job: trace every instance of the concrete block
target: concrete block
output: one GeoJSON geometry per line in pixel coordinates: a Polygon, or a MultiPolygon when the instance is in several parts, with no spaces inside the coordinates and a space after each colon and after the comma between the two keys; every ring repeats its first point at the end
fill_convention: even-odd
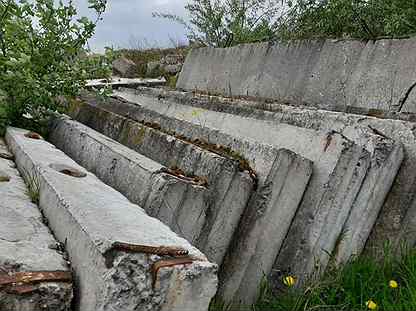
{"type": "MultiPolygon", "coordinates": [[[[333,131],[323,132],[270,121],[251,119],[225,113],[183,105],[161,98],[153,98],[118,92],[117,94],[124,97],[125,102],[116,100],[100,103],[100,107],[127,116],[132,119],[156,122],[162,127],[193,139],[204,139],[210,143],[228,146],[246,158],[258,174],[260,186],[264,182],[269,173],[275,158],[274,150],[284,148],[312,161],[314,173],[282,249],[277,265],[283,271],[290,268],[301,279],[316,270],[315,264],[318,260],[324,269],[340,235],[360,189],[370,164],[370,153],[342,135],[333,131]],[[135,101],[138,105],[130,104],[125,100],[135,101]]],[[[83,113],[79,113],[82,119],[83,113]]]]}
{"type": "Polygon", "coordinates": [[[208,310],[208,305],[217,288],[216,265],[209,263],[204,255],[185,240],[179,237],[160,221],[147,215],[145,211],[86,171],[54,146],[41,139],[32,139],[25,136],[27,131],[14,128],[7,128],[6,138],[11,150],[15,156],[18,169],[36,173],[40,187],[40,207],[57,239],[62,243],[66,242],[66,246],[74,271],[77,290],[75,298],[75,310],[102,310],[208,310]]]}
{"type": "MultiPolygon", "coordinates": [[[[370,171],[366,179],[374,179],[378,175],[378,187],[374,188],[373,198],[378,200],[363,200],[372,204],[365,204],[373,214],[367,215],[366,230],[355,234],[361,241],[358,245],[349,240],[349,245],[354,246],[350,252],[354,254],[359,253],[373,221],[379,211],[379,215],[366,245],[366,253],[377,251],[381,253],[386,240],[394,245],[406,242],[413,246],[415,240],[414,233],[416,226],[415,218],[416,210],[414,198],[416,177],[416,146],[414,133],[415,123],[406,121],[381,119],[377,118],[315,109],[300,108],[276,103],[268,104],[256,101],[234,99],[203,95],[195,96],[191,92],[168,91],[151,88],[140,88],[137,93],[152,97],[162,98],[190,106],[201,114],[201,108],[237,115],[242,117],[281,123],[323,131],[336,130],[357,144],[366,148],[372,156],[370,171]],[[388,176],[384,175],[390,166],[388,176]]],[[[351,227],[345,230],[344,238],[352,234],[351,227]]],[[[366,186],[361,190],[365,193],[366,186]]],[[[133,90],[127,90],[131,94],[133,90]]]]}
{"type": "Polygon", "coordinates": [[[171,168],[175,167],[183,170],[186,174],[198,176],[208,181],[209,197],[210,202],[203,229],[195,245],[201,249],[210,260],[220,264],[222,261],[231,239],[246,206],[254,186],[254,182],[247,171],[240,171],[238,161],[210,152],[195,145],[158,130],[158,125],[154,123],[147,126],[142,123],[131,120],[106,109],[100,104],[79,102],[72,112],[72,116],[77,120],[153,160],[171,168]]]}
{"type": "Polygon", "coordinates": [[[296,155],[291,151],[281,149],[263,186],[252,196],[249,206],[240,223],[238,230],[235,235],[235,240],[226,257],[220,272],[220,286],[217,296],[223,301],[246,305],[250,305],[256,302],[263,277],[271,274],[277,256],[285,239],[302,198],[312,173],[312,162],[296,155]]]}
{"type": "Polygon", "coordinates": [[[175,232],[193,244],[200,235],[205,221],[208,205],[208,191],[205,186],[201,185],[194,179],[176,176],[165,167],[150,159],[99,133],[78,122],[64,118],[56,118],[51,122],[49,139],[56,146],[62,150],[73,159],[113,188],[119,191],[131,201],[144,208],[149,215],[157,218],[166,224],[175,232]]]}
{"type": "MultiPolygon", "coordinates": [[[[0,171],[2,176],[7,176],[8,180],[4,179],[0,181],[0,273],[0,310],[15,311],[37,311],[41,310],[70,311],[73,292],[71,271],[62,253],[58,253],[59,245],[47,227],[43,222],[43,218],[36,204],[32,203],[28,194],[28,190],[13,161],[0,156],[0,171]],[[34,281],[24,282],[21,285],[17,284],[22,277],[34,281]]],[[[0,154],[10,155],[4,142],[0,138],[0,154]]]]}
{"type": "Polygon", "coordinates": [[[273,99],[279,102],[318,107],[326,110],[347,111],[351,108],[357,108],[368,112],[374,109],[391,112],[414,111],[414,95],[411,94],[416,80],[416,74],[413,68],[416,63],[416,56],[413,52],[416,47],[416,37],[406,39],[395,39],[370,41],[348,40],[311,40],[270,43],[245,44],[229,48],[207,48],[193,49],[187,57],[177,83],[177,88],[191,91],[198,90],[228,96],[247,96],[273,99]]]}

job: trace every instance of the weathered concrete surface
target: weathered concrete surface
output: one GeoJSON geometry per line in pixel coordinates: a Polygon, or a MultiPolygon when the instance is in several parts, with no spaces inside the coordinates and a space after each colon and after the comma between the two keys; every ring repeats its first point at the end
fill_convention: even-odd
{"type": "MultiPolygon", "coordinates": [[[[245,157],[258,173],[260,184],[264,181],[270,170],[270,166],[274,161],[265,145],[288,149],[314,162],[314,173],[296,217],[281,252],[277,265],[283,270],[290,269],[301,278],[315,270],[315,262],[319,260],[324,269],[329,259],[328,254],[332,253],[342,232],[343,226],[349,215],[356,197],[361,190],[361,185],[366,175],[371,160],[368,152],[334,131],[322,132],[292,126],[285,124],[245,118],[229,114],[201,109],[190,109],[191,107],[152,98],[139,97],[142,107],[115,100],[101,103],[100,107],[125,115],[132,119],[156,122],[162,127],[194,139],[204,139],[211,143],[228,146],[245,157]]],[[[116,93],[128,99],[139,100],[135,94],[116,93]]]]}
{"type": "MultiPolygon", "coordinates": [[[[92,128],[167,167],[174,167],[179,168],[189,175],[199,176],[207,179],[210,192],[210,203],[204,227],[195,245],[199,247],[207,256],[211,260],[219,264],[221,263],[240,218],[244,211],[255,183],[247,171],[240,171],[239,164],[236,160],[224,157],[196,146],[193,144],[162,132],[156,129],[128,119],[103,108],[93,103],[85,104],[78,102],[72,112],[72,116],[79,121],[92,128]]],[[[157,123],[152,126],[157,128],[157,123]]]]}
{"type": "Polygon", "coordinates": [[[236,239],[229,252],[220,271],[220,287],[217,295],[223,301],[249,305],[255,303],[264,275],[270,275],[277,256],[285,239],[302,198],[312,173],[312,162],[298,156],[291,151],[281,149],[263,186],[252,197],[248,208],[240,223],[238,230],[235,235],[236,239]]]}
{"type": "Polygon", "coordinates": [[[186,90],[198,90],[230,96],[251,96],[275,99],[285,103],[304,104],[337,111],[348,111],[349,107],[358,108],[364,111],[375,110],[401,112],[415,112],[416,98],[415,92],[416,74],[414,67],[416,63],[416,38],[399,39],[368,41],[340,40],[296,41],[285,43],[263,43],[242,45],[226,49],[214,48],[193,49],[188,55],[178,80],[177,87],[186,90]]]}
{"type": "Polygon", "coordinates": [[[49,140],[85,168],[93,173],[107,184],[119,191],[131,201],[144,208],[149,215],[157,218],[169,226],[172,230],[194,244],[200,235],[205,222],[209,198],[207,189],[191,179],[180,178],[168,173],[165,167],[78,122],[63,117],[55,119],[51,122],[49,140]]]}
{"type": "MultiPolygon", "coordinates": [[[[42,221],[42,216],[37,206],[30,201],[25,183],[17,170],[13,161],[0,157],[0,175],[9,177],[7,182],[5,178],[0,184],[0,281],[4,275],[12,275],[19,272],[49,272],[61,271],[70,274],[70,270],[66,261],[57,250],[57,243],[47,227],[42,221]]],[[[22,294],[17,293],[18,286],[0,286],[0,310],[11,311],[37,311],[41,310],[56,311],[70,311],[72,296],[72,282],[49,282],[45,281],[37,284],[27,284],[34,287],[28,293],[22,294]]],[[[0,154],[9,154],[4,142],[0,138],[0,154]]]]}
{"type": "Polygon", "coordinates": [[[8,127],[6,137],[11,150],[15,154],[17,166],[22,170],[36,173],[40,186],[40,206],[58,240],[65,243],[74,270],[77,289],[76,296],[76,310],[89,311],[112,310],[207,310],[209,302],[216,291],[217,283],[216,271],[217,266],[208,262],[203,254],[193,247],[184,239],[179,237],[157,219],[149,217],[144,210],[128,201],[124,196],[101,182],[52,145],[44,141],[25,137],[27,131],[8,127]],[[195,261],[163,267],[163,255],[168,253],[164,247],[186,250],[195,261]],[[136,249],[132,252],[128,250],[128,246],[136,249]]]}
{"type": "MultiPolygon", "coordinates": [[[[321,131],[336,130],[361,145],[366,146],[369,142],[364,139],[357,139],[357,135],[361,132],[369,132],[370,136],[366,134],[362,137],[373,137],[377,141],[379,136],[385,136],[403,146],[405,155],[396,179],[385,200],[380,214],[366,247],[368,253],[377,250],[382,250],[385,242],[389,241],[396,245],[406,241],[412,245],[416,242],[413,234],[416,227],[415,217],[416,213],[415,201],[416,185],[416,142],[414,133],[415,123],[396,120],[388,120],[351,114],[332,112],[316,109],[297,108],[290,105],[268,104],[251,101],[200,95],[195,96],[191,93],[172,91],[167,92],[160,89],[140,88],[137,93],[150,95],[154,97],[170,99],[185,105],[191,105],[197,109],[202,108],[239,115],[243,117],[276,122],[281,122],[297,126],[309,128],[321,131]]],[[[377,159],[373,148],[369,148],[373,158],[377,159]]],[[[387,117],[398,117],[398,115],[391,115],[387,117]]]]}

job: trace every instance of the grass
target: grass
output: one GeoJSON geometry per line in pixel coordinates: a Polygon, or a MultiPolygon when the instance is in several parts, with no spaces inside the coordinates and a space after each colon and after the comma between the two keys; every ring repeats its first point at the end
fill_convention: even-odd
{"type": "Polygon", "coordinates": [[[36,170],[34,168],[33,172],[23,169],[22,170],[22,175],[26,183],[28,190],[27,188],[27,193],[33,203],[38,205],[39,204],[40,194],[40,179],[38,174],[36,170]]]}
{"type": "Polygon", "coordinates": [[[223,311],[246,310],[258,311],[291,310],[295,311],[306,310],[369,310],[367,303],[370,299],[376,306],[375,310],[411,311],[416,310],[416,250],[403,248],[401,257],[394,257],[391,248],[386,247],[382,260],[377,260],[371,257],[363,256],[352,260],[341,268],[331,267],[318,281],[310,282],[302,289],[290,287],[278,294],[272,293],[267,286],[261,290],[261,297],[255,305],[244,307],[236,307],[212,304],[210,311],[223,311]],[[391,288],[391,281],[397,282],[397,288],[391,288]]]}

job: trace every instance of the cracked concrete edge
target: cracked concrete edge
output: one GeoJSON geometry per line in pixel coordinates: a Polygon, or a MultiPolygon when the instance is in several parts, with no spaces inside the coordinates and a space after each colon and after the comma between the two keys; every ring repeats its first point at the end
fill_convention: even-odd
{"type": "Polygon", "coordinates": [[[205,223],[200,235],[195,244],[213,261],[220,264],[231,240],[232,235],[245,208],[254,184],[252,179],[247,172],[240,172],[237,161],[216,154],[147,126],[106,110],[103,106],[89,103],[78,103],[77,111],[71,114],[75,119],[111,138],[156,161],[169,167],[176,166],[187,173],[207,177],[210,191],[209,205],[205,223]],[[241,188],[246,190],[243,195],[239,194],[241,188]],[[227,215],[231,217],[225,220],[223,215],[227,215]],[[223,226],[224,221],[228,222],[227,227],[223,226]]]}
{"type": "MultiPolygon", "coordinates": [[[[397,163],[392,168],[394,172],[396,166],[400,166],[395,180],[385,199],[374,227],[364,249],[365,253],[382,253],[383,246],[387,240],[395,246],[407,241],[410,245],[414,245],[410,232],[414,232],[415,227],[412,215],[416,213],[416,207],[414,197],[416,181],[416,151],[415,134],[416,126],[413,122],[398,120],[380,119],[375,117],[352,114],[278,104],[263,104],[248,100],[242,100],[210,96],[195,96],[189,92],[171,91],[149,88],[140,88],[136,91],[132,90],[122,89],[123,93],[127,91],[131,94],[143,94],[160,98],[164,104],[163,98],[173,100],[181,104],[199,108],[239,115],[243,117],[290,124],[296,126],[314,129],[320,131],[336,130],[363,147],[373,146],[369,152],[373,153],[374,145],[369,139],[363,140],[358,138],[357,133],[375,132],[373,136],[384,136],[384,139],[393,141],[397,148],[404,148],[404,158],[401,166],[397,163]]],[[[372,135],[365,134],[365,138],[372,135]]]]}
{"type": "MultiPolygon", "coordinates": [[[[61,271],[70,273],[69,266],[62,253],[58,253],[58,244],[48,228],[43,222],[43,218],[36,204],[32,203],[27,191],[27,187],[24,182],[13,161],[0,158],[0,170],[9,176],[9,181],[0,182],[0,194],[1,198],[0,207],[0,275],[6,273],[11,275],[18,272],[61,271]]],[[[0,310],[17,311],[25,310],[30,311],[45,310],[70,311],[73,293],[72,282],[51,282],[45,281],[32,286],[34,290],[22,295],[13,291],[13,286],[10,288],[4,287],[0,289],[0,310]]],[[[0,137],[0,152],[10,154],[4,141],[0,137]]]]}
{"type": "Polygon", "coordinates": [[[143,207],[150,216],[157,218],[169,226],[172,230],[192,243],[196,240],[201,232],[207,208],[208,190],[204,187],[196,185],[192,182],[181,179],[166,173],[165,167],[76,121],[58,117],[51,121],[49,140],[81,165],[93,173],[106,183],[122,193],[133,202],[143,207]]]}
{"type": "Polygon", "coordinates": [[[102,310],[126,308],[151,308],[155,310],[194,310],[195,305],[202,310],[207,310],[211,297],[216,293],[217,279],[216,272],[217,266],[206,261],[204,255],[186,241],[176,235],[166,226],[159,221],[146,215],[138,206],[131,203],[119,193],[101,182],[93,175],[87,172],[84,178],[75,178],[56,171],[50,163],[57,163],[81,172],[85,170],[52,145],[42,140],[32,140],[23,135],[28,131],[8,127],[6,137],[19,168],[38,173],[40,185],[40,206],[59,242],[65,243],[74,270],[77,289],[75,300],[76,310],[102,310]],[[192,264],[169,266],[160,270],[157,280],[151,271],[152,265],[162,258],[156,255],[116,251],[110,259],[106,255],[116,241],[126,242],[135,245],[161,246],[166,245],[180,247],[189,251],[190,256],[197,259],[192,264]],[[130,284],[126,296],[122,284],[130,284]],[[134,275],[128,273],[134,269],[134,275]]]}

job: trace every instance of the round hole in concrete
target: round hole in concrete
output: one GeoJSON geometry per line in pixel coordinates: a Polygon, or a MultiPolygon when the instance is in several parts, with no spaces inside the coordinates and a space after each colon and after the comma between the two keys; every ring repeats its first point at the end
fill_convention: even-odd
{"type": "Polygon", "coordinates": [[[50,167],[58,172],[66,175],[69,176],[77,178],[82,178],[87,176],[87,174],[86,173],[79,170],[70,166],[63,164],[50,164],[50,167]]]}
{"type": "Polygon", "coordinates": [[[24,136],[28,138],[39,140],[42,139],[41,135],[35,132],[29,132],[24,135],[24,136]]]}

